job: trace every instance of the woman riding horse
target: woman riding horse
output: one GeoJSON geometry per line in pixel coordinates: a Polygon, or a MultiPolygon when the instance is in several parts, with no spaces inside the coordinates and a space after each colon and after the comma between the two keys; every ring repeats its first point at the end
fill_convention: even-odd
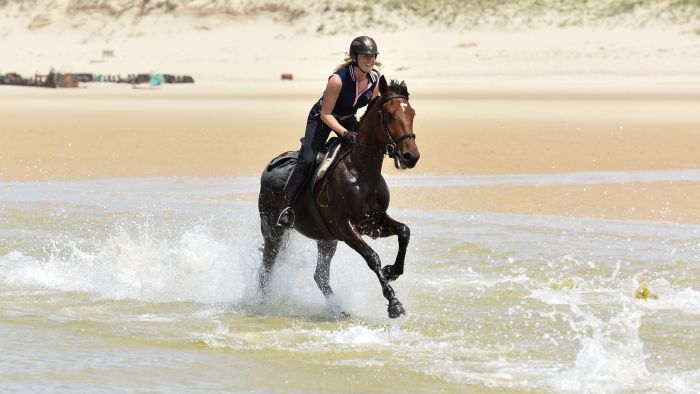
{"type": "Polygon", "coordinates": [[[375,40],[367,36],[359,36],[351,42],[348,56],[343,64],[328,78],[327,85],[322,97],[311,109],[308,116],[306,129],[299,153],[298,160],[286,184],[284,202],[276,224],[290,228],[294,227],[295,215],[292,207],[302,187],[308,179],[316,154],[324,145],[331,130],[346,142],[353,143],[356,138],[357,122],[355,115],[358,109],[366,106],[377,93],[378,72],[373,68],[377,63],[376,58],[379,52],[375,40]]]}
{"type": "MultiPolygon", "coordinates": [[[[294,208],[299,214],[294,229],[302,234],[317,241],[318,257],[314,279],[320,289],[329,301],[333,302],[333,291],[330,285],[330,264],[339,240],[360,254],[379,280],[384,297],[389,301],[387,310],[389,317],[394,318],[406,313],[389,283],[403,274],[405,257],[410,235],[409,227],[386,214],[389,202],[389,190],[381,174],[382,163],[385,155],[392,157],[397,168],[414,168],[420,156],[413,131],[413,122],[415,113],[408,100],[408,91],[405,84],[393,81],[389,85],[383,75],[377,83],[377,95],[371,102],[359,125],[355,142],[342,145],[331,168],[327,170],[320,187],[303,187],[294,208]],[[397,235],[399,248],[394,264],[382,267],[379,256],[364,240],[362,236],[385,237],[397,235]]],[[[289,230],[276,224],[277,215],[286,197],[281,189],[262,182],[258,204],[264,242],[263,263],[259,276],[261,291],[265,293],[278,254],[283,246],[285,237],[289,230]]],[[[288,156],[288,151],[272,161],[288,156]]],[[[263,174],[263,178],[270,167],[263,174]]]]}

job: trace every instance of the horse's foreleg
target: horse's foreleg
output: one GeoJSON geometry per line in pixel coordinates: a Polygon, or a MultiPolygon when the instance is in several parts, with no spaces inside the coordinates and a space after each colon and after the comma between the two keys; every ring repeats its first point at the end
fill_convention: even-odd
{"type": "Polygon", "coordinates": [[[359,253],[365,260],[371,270],[375,273],[379,280],[384,297],[389,301],[388,310],[388,314],[390,318],[396,318],[405,313],[403,306],[396,297],[394,292],[384,275],[381,268],[381,262],[378,254],[368,245],[364,241],[358,231],[352,228],[345,240],[346,244],[359,253]]]}
{"type": "Polygon", "coordinates": [[[329,283],[330,277],[330,262],[336,251],[337,245],[337,240],[317,240],[318,252],[317,264],[314,276],[314,279],[317,285],[326,298],[329,298],[333,295],[333,291],[329,283]]]}
{"type": "Polygon", "coordinates": [[[390,281],[396,280],[399,276],[403,274],[404,268],[404,262],[407,248],[410,238],[410,228],[403,223],[397,221],[387,215],[386,216],[379,230],[379,237],[386,237],[396,235],[398,238],[399,249],[394,264],[383,267],[382,271],[387,280],[390,281]]]}

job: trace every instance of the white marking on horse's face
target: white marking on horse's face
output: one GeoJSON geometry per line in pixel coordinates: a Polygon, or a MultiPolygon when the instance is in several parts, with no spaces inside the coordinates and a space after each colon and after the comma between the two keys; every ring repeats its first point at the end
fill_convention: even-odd
{"type": "Polygon", "coordinates": [[[408,105],[407,103],[400,103],[400,107],[401,106],[403,111],[405,112],[406,109],[408,105]]]}

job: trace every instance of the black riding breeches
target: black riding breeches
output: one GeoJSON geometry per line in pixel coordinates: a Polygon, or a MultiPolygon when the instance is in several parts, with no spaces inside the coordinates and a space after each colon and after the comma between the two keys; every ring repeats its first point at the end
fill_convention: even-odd
{"type": "MultiPolygon", "coordinates": [[[[315,157],[318,151],[322,149],[326,142],[331,131],[330,127],[323,122],[320,117],[320,104],[318,103],[310,110],[308,118],[305,133],[301,146],[297,163],[292,171],[285,187],[285,205],[289,205],[293,204],[309,177],[314,165],[315,157]]],[[[355,130],[357,126],[357,119],[353,116],[340,122],[347,130],[355,130]]]]}

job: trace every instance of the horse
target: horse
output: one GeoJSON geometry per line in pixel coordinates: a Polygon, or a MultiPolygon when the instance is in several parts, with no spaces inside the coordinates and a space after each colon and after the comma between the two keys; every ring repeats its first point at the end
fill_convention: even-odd
{"type": "MultiPolygon", "coordinates": [[[[330,284],[330,263],[336,251],[338,241],[342,241],[360,255],[378,278],[384,296],[389,303],[387,310],[389,318],[396,318],[406,313],[389,283],[403,274],[406,252],[410,237],[409,226],[390,217],[387,213],[390,197],[389,189],[381,173],[384,154],[393,159],[397,169],[414,168],[420,157],[413,130],[414,111],[409,101],[409,93],[405,83],[391,80],[389,84],[383,75],[379,81],[379,94],[370,103],[359,124],[356,142],[351,144],[343,142],[332,166],[327,172],[320,187],[313,187],[313,179],[306,185],[293,206],[296,216],[294,230],[309,238],[316,240],[318,251],[314,280],[328,301],[333,302],[334,294],[330,284]],[[399,248],[394,264],[382,267],[379,255],[363,240],[363,236],[378,237],[394,236],[398,237],[399,248]]],[[[262,234],[264,241],[262,266],[259,272],[259,288],[265,294],[274,265],[286,235],[290,229],[275,225],[283,200],[283,192],[270,190],[261,185],[258,202],[262,234]]]]}

